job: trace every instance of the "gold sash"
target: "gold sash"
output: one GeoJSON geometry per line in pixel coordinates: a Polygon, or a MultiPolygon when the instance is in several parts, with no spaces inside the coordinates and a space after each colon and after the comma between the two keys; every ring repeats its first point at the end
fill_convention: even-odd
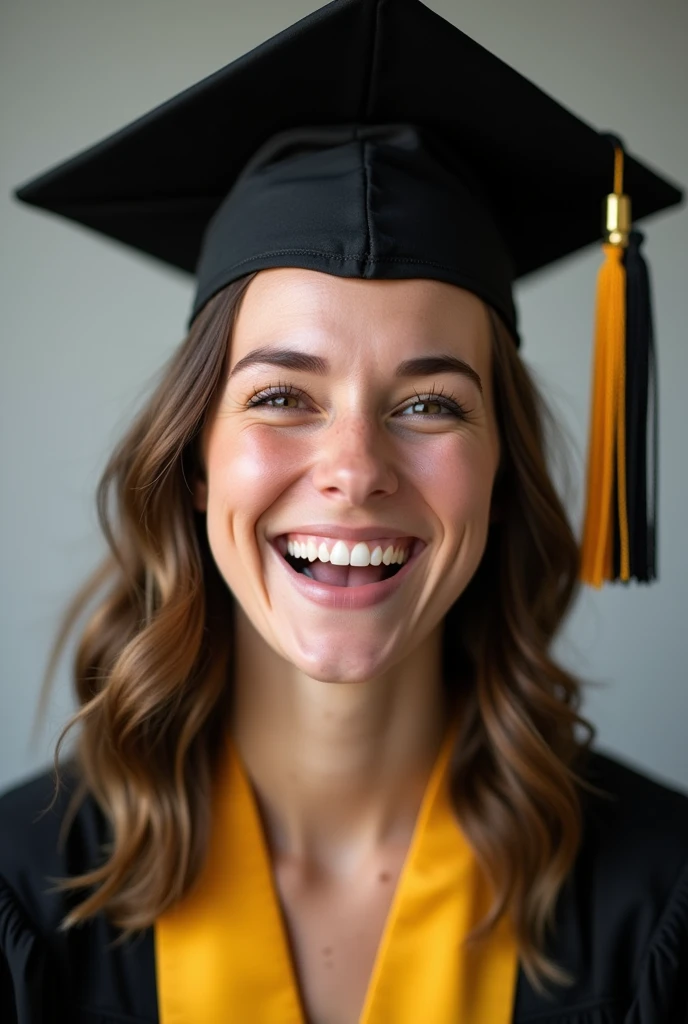
{"type": "MultiPolygon", "coordinates": [[[[160,1024],[224,1024],[254,1021],[264,1024],[304,1024],[305,1020],[257,804],[238,752],[232,747],[220,777],[210,849],[200,880],[187,897],[155,922],[156,969],[160,1024]]],[[[486,1024],[510,1024],[512,1015],[518,964],[516,943],[508,918],[503,918],[490,938],[473,950],[462,949],[462,939],[486,912],[491,900],[490,888],[453,814],[449,796],[447,768],[457,731],[456,725],[447,734],[426,787],[410,845],[387,918],[358,1024],[486,1024]]]]}

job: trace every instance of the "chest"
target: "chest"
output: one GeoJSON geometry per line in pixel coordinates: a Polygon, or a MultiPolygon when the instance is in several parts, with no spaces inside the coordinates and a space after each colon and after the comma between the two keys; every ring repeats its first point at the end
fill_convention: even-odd
{"type": "Polygon", "coordinates": [[[293,968],[307,1024],[358,1024],[366,999],[378,953],[393,906],[395,893],[403,865],[403,853],[381,856],[373,866],[344,883],[304,877],[303,871],[283,865],[275,870],[275,881],[290,947],[293,968]]]}

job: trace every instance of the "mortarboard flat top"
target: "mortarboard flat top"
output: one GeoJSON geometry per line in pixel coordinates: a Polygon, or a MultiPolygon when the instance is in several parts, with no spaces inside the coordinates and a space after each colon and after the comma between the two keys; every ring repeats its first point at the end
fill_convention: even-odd
{"type": "MultiPolygon", "coordinates": [[[[256,152],[277,134],[307,126],[414,125],[459,184],[468,182],[468,196],[448,219],[439,206],[415,220],[427,222],[422,245],[445,250],[450,231],[469,254],[480,241],[480,222],[463,230],[462,211],[472,195],[493,219],[509,260],[508,281],[476,283],[475,292],[491,298],[513,327],[516,316],[504,296],[512,281],[601,238],[601,201],[611,189],[614,152],[609,140],[418,0],[335,0],[105,140],[17,190],[18,198],[79,222],[186,271],[200,273],[195,312],[212,293],[241,273],[280,263],[275,248],[291,238],[289,265],[319,266],[318,261],[295,255],[306,247],[297,235],[309,200],[290,191],[284,207],[292,210],[278,240],[273,239],[274,206],[266,205],[262,226],[255,188],[250,223],[238,224],[236,208],[214,239],[212,256],[202,260],[205,233],[256,152]],[[255,260],[268,250],[272,260],[255,260]]],[[[679,202],[681,191],[628,154],[625,161],[625,190],[632,196],[635,220],[679,202]]],[[[464,284],[462,275],[432,274],[413,251],[405,273],[348,263],[324,267],[335,273],[369,276],[438,276],[464,284]]],[[[360,228],[336,224],[336,203],[331,203],[327,229],[346,250],[348,229],[354,249],[361,249],[360,228]]],[[[377,225],[368,190],[367,230],[378,231],[378,252],[383,252],[391,224],[377,225]]],[[[398,203],[391,219],[403,233],[410,216],[398,203]]],[[[318,249],[320,219],[308,225],[310,249],[318,249]]],[[[312,179],[323,178],[322,151],[312,179]]],[[[433,193],[433,181],[424,181],[418,192],[433,193]]]]}

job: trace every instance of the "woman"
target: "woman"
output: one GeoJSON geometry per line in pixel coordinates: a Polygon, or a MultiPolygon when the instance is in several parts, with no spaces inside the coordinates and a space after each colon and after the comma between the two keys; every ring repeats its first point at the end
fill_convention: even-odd
{"type": "MultiPolygon", "coordinates": [[[[590,750],[593,730],[579,714],[579,684],[554,662],[548,647],[575,595],[579,550],[546,468],[544,409],[520,357],[512,279],[585,243],[579,217],[541,208],[549,171],[521,153],[491,177],[492,158],[511,149],[513,124],[553,119],[566,149],[572,136],[591,160],[577,186],[590,204],[613,161],[611,145],[417,2],[338,0],[123,132],[23,190],[22,198],[56,209],[182,266],[197,265],[198,289],[189,334],[107,467],[98,499],[112,557],[76,600],[65,629],[90,608],[76,656],[78,742],[52,806],[53,778],[46,773],[0,801],[0,1007],[9,1021],[314,1022],[516,1021],[647,1024],[685,1019],[688,990],[681,963],[688,950],[688,805],[686,798],[590,750]],[[320,83],[330,117],[305,115],[317,101],[296,75],[262,138],[240,136],[223,152],[216,120],[232,90],[261,98],[267,75],[309,66],[320,83]],[[476,151],[476,122],[437,126],[437,111],[453,104],[455,68],[487,73],[511,107],[476,151]],[[207,163],[171,159],[183,138],[207,163]],[[192,146],[188,133],[209,131],[217,146],[192,146]],[[432,78],[433,95],[417,110],[420,82],[432,78]]],[[[628,158],[625,167],[642,212],[676,201],[672,188],[628,158]]]]}

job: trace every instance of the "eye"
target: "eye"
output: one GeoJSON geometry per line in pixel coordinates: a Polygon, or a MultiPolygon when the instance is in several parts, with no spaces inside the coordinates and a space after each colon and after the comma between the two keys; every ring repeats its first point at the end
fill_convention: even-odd
{"type": "MultiPolygon", "coordinates": [[[[466,420],[467,412],[454,394],[444,394],[444,390],[441,387],[439,391],[431,391],[429,394],[421,395],[416,391],[416,400],[402,412],[404,416],[410,409],[414,415],[418,415],[416,412],[416,406],[437,406],[462,420],[466,420]]],[[[431,413],[430,416],[423,417],[423,419],[437,419],[442,415],[439,413],[431,413]]]]}
{"type": "MultiPolygon", "coordinates": [[[[434,420],[438,419],[447,413],[465,421],[467,412],[454,394],[445,394],[442,388],[440,392],[432,391],[424,395],[420,395],[417,390],[415,400],[402,411],[401,416],[419,416],[425,420],[434,420]],[[424,415],[418,412],[418,406],[437,406],[441,409],[445,410],[445,414],[435,413],[424,415]]],[[[276,399],[301,398],[307,399],[307,395],[292,384],[276,384],[253,394],[247,403],[247,408],[254,409],[259,407],[284,410],[289,413],[297,411],[293,408],[288,409],[285,403],[269,407],[267,403],[276,399]]]]}
{"type": "MultiPolygon", "coordinates": [[[[295,387],[291,384],[276,384],[267,388],[263,391],[254,392],[247,403],[248,409],[254,409],[258,406],[267,406],[267,402],[274,398],[291,397],[298,398],[305,397],[304,392],[295,387]]],[[[273,406],[272,409],[286,409],[286,406],[273,406]]]]}

